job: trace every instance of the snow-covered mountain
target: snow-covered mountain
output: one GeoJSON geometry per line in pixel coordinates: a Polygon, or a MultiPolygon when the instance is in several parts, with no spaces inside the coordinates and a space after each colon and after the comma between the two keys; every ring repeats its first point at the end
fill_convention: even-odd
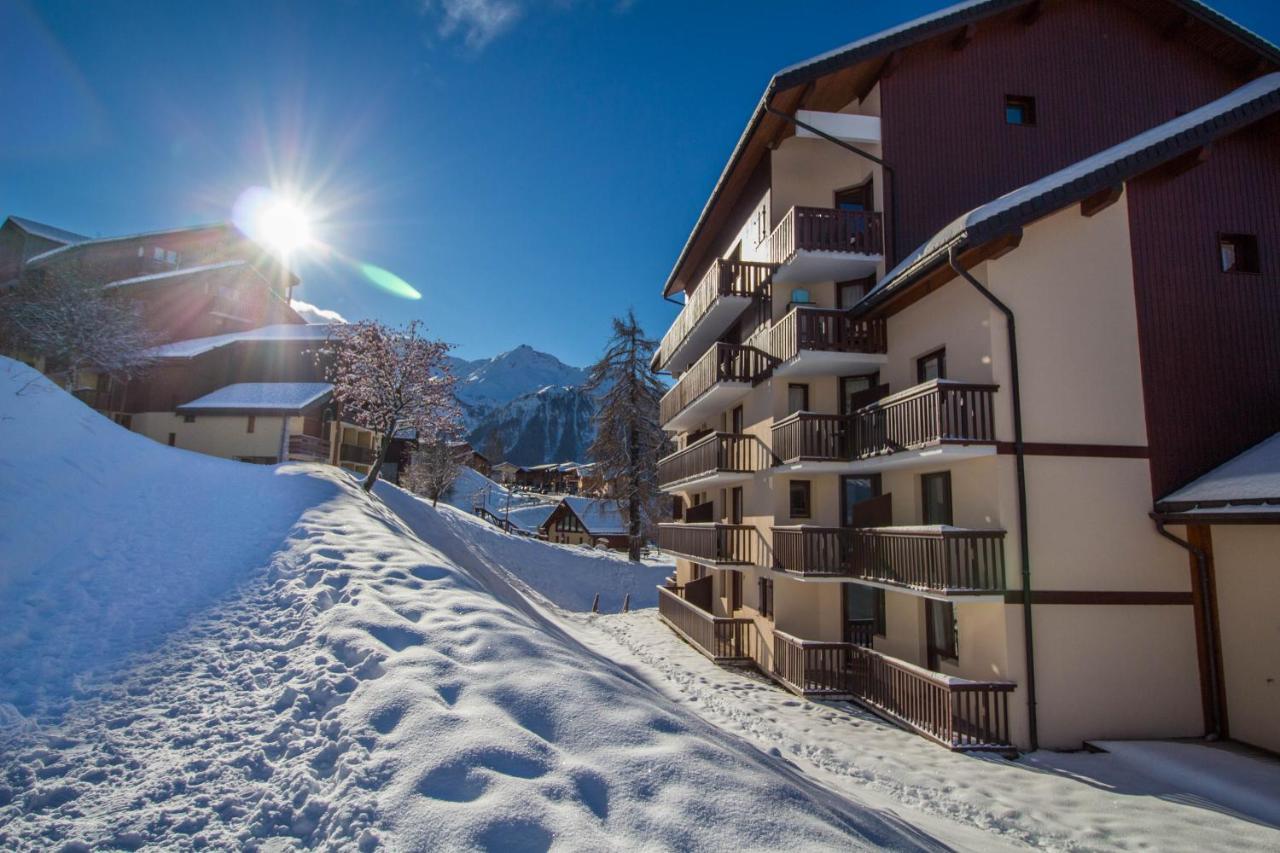
{"type": "Polygon", "coordinates": [[[458,379],[458,395],[469,440],[478,449],[487,448],[496,434],[510,461],[527,465],[556,461],[583,460],[593,437],[591,418],[594,411],[593,402],[582,386],[587,379],[588,369],[566,365],[553,355],[523,345],[489,359],[474,360],[452,359],[452,367],[458,379]]]}

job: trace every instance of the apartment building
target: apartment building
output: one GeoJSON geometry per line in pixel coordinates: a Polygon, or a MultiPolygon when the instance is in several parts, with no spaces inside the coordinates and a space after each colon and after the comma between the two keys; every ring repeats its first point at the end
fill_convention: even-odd
{"type": "MultiPolygon", "coordinates": [[[[755,666],[800,695],[850,698],[953,749],[1078,748],[1086,739],[1228,734],[1214,622],[1226,622],[1185,524],[1158,522],[1157,501],[1280,430],[1280,210],[1280,74],[1276,49],[1201,4],[1176,0],[967,2],[780,71],[770,82],[672,270],[664,295],[684,294],[684,306],[663,339],[653,364],[676,378],[660,412],[679,449],[659,462],[659,482],[673,497],[673,522],[660,526],[659,545],[678,556],[676,577],[659,595],[662,619],[715,661],[755,666]]],[[[1244,704],[1261,702],[1276,664],[1245,666],[1244,704]]],[[[1278,627],[1274,619],[1251,630],[1263,649],[1278,627]]]]}

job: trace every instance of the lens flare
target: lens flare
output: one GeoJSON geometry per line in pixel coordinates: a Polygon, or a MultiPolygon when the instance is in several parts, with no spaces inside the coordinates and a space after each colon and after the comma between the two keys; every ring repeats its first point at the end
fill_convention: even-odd
{"type": "Polygon", "coordinates": [[[369,263],[360,263],[359,267],[362,273],[373,283],[384,290],[399,297],[414,300],[421,299],[421,294],[408,283],[393,273],[385,269],[369,263]]]}

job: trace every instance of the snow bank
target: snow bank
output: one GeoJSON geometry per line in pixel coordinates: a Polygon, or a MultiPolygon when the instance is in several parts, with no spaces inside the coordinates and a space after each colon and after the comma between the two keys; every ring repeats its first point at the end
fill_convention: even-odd
{"type": "Polygon", "coordinates": [[[304,509],[335,492],[331,485],[279,471],[167,448],[113,424],[20,363],[0,357],[0,597],[0,706],[11,705],[23,714],[52,712],[85,673],[102,668],[182,627],[191,612],[220,597],[268,561],[304,509]],[[274,488],[279,480],[290,480],[289,488],[274,488]]]}
{"type": "Polygon", "coordinates": [[[439,535],[442,550],[465,557],[463,568],[413,534],[388,508],[334,468],[304,465],[255,468],[186,454],[127,434],[5,361],[3,425],[5,517],[5,686],[41,728],[15,733],[0,751],[0,849],[393,849],[614,849],[935,847],[939,843],[893,816],[831,793],[787,766],[705,723],[616,663],[586,649],[486,566],[458,512],[417,513],[419,529],[439,535]],[[75,697],[48,717],[30,692],[46,672],[62,687],[76,681],[75,697]],[[89,630],[102,617],[111,630],[89,630]]]}

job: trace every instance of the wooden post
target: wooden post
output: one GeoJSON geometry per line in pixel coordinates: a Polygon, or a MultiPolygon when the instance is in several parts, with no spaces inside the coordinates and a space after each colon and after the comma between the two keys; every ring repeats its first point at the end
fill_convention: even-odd
{"type": "Polygon", "coordinates": [[[594,597],[591,609],[591,613],[598,613],[600,594],[596,593],[594,597]]]}
{"type": "Polygon", "coordinates": [[[624,597],[622,612],[625,613],[629,612],[630,593],[627,593],[624,597]]]}

